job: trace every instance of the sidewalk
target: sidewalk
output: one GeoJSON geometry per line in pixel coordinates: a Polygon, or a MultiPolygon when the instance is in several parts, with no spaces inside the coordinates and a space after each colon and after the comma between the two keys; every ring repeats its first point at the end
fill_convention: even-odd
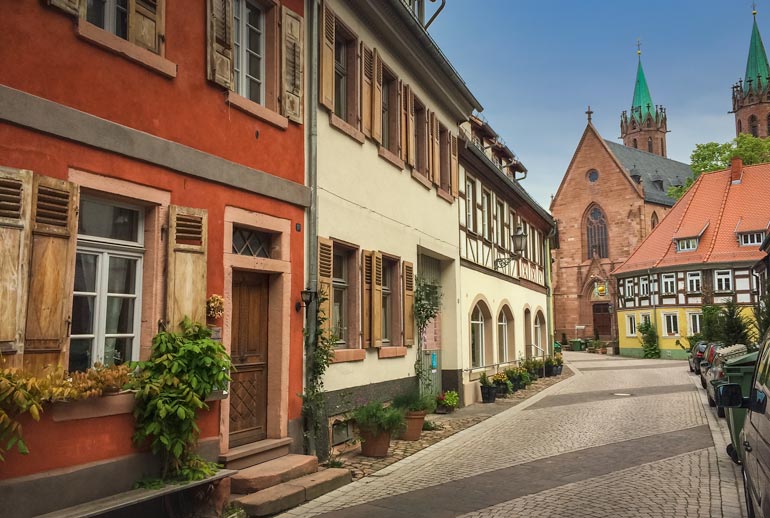
{"type": "Polygon", "coordinates": [[[562,375],[544,378],[540,378],[526,389],[518,391],[506,398],[498,398],[495,403],[488,404],[478,403],[456,410],[450,414],[430,414],[426,417],[426,421],[433,422],[441,428],[435,430],[422,432],[421,438],[417,441],[392,440],[387,458],[375,458],[362,456],[358,447],[351,451],[345,452],[334,459],[342,463],[341,467],[350,469],[355,481],[371,475],[384,468],[416,453],[461,431],[476,425],[481,422],[521,403],[549,387],[571,377],[575,373],[565,364],[562,375]]]}

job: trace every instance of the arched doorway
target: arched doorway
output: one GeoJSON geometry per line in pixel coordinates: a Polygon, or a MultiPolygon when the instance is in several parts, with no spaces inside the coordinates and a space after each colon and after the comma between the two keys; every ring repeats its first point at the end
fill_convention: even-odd
{"type": "Polygon", "coordinates": [[[490,310],[484,302],[480,301],[475,305],[470,317],[470,346],[471,368],[479,368],[494,363],[493,350],[493,338],[494,322],[490,310]]]}
{"type": "Polygon", "coordinates": [[[531,357],[531,349],[533,349],[529,346],[533,343],[532,338],[532,322],[531,313],[528,308],[524,310],[524,335],[525,341],[524,345],[525,349],[525,355],[527,358],[531,357]]]}

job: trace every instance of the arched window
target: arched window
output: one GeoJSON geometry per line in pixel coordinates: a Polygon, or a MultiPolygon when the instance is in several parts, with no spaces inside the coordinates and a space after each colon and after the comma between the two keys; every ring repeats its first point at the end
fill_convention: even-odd
{"type": "Polygon", "coordinates": [[[648,152],[652,153],[653,151],[653,141],[652,137],[648,137],[647,148],[648,146],[648,152]]]}
{"type": "Polygon", "coordinates": [[[508,361],[508,321],[504,311],[501,311],[498,318],[498,363],[504,363],[508,361]]]}
{"type": "Polygon", "coordinates": [[[633,148],[637,149],[638,147],[637,140],[635,137],[633,140],[633,148]]]}
{"type": "Polygon", "coordinates": [[[758,137],[758,120],[756,116],[755,115],[751,115],[749,119],[750,131],[751,135],[755,137],[758,137]]]}
{"type": "Polygon", "coordinates": [[[658,216],[656,212],[653,212],[651,219],[651,229],[653,229],[658,225],[659,221],[658,216]]]}
{"type": "Polygon", "coordinates": [[[541,350],[545,348],[547,341],[546,335],[547,333],[544,316],[542,312],[538,311],[535,319],[534,328],[534,335],[535,345],[541,349],[537,349],[537,354],[542,354],[541,350]]]}
{"type": "Polygon", "coordinates": [[[590,259],[596,254],[600,258],[608,258],[608,247],[606,218],[602,210],[598,207],[594,206],[589,210],[586,220],[587,246],[587,258],[590,259]]]}
{"type": "Polygon", "coordinates": [[[471,318],[471,367],[476,368],[484,365],[485,332],[484,325],[484,317],[479,303],[477,304],[472,313],[471,318]]]}
{"type": "Polygon", "coordinates": [[[741,120],[738,120],[737,123],[737,131],[739,134],[742,133],[742,124],[741,120]]]}
{"type": "Polygon", "coordinates": [[[665,141],[662,137],[660,140],[661,157],[666,155],[665,145],[665,141]]]}
{"type": "Polygon", "coordinates": [[[530,358],[532,353],[532,324],[531,313],[529,309],[525,309],[524,313],[524,317],[525,349],[525,354],[526,358],[530,358]]]}

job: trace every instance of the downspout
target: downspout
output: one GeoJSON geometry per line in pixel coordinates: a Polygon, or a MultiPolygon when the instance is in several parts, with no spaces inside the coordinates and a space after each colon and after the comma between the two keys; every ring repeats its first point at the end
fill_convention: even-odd
{"type": "Polygon", "coordinates": [[[549,350],[551,355],[553,354],[553,344],[556,340],[552,326],[553,302],[552,280],[551,278],[552,272],[551,249],[552,241],[556,234],[556,226],[554,225],[547,236],[547,257],[545,261],[547,271],[545,280],[546,282],[547,306],[547,336],[549,337],[550,345],[546,344],[546,349],[549,350]]]}
{"type": "MultiPolygon", "coordinates": [[[[314,355],[317,343],[318,291],[318,269],[317,252],[318,229],[317,178],[317,147],[318,133],[317,126],[318,90],[318,0],[307,0],[306,9],[310,54],[309,64],[308,99],[307,110],[308,114],[307,161],[307,181],[311,191],[311,202],[307,217],[306,233],[307,239],[307,288],[313,295],[306,308],[305,359],[305,386],[309,386],[310,368],[310,362],[314,355]]],[[[313,422],[307,422],[306,416],[305,431],[308,439],[307,444],[308,454],[315,455],[317,450],[317,445],[313,422]]]]}

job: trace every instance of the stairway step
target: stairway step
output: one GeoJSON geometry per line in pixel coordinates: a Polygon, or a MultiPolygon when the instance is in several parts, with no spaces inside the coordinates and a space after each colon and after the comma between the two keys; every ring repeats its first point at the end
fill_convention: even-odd
{"type": "Polygon", "coordinates": [[[290,454],[285,456],[260,464],[242,470],[231,478],[231,492],[239,494],[251,493],[263,490],[317,471],[318,463],[316,456],[290,454]]]}
{"type": "Polygon", "coordinates": [[[289,454],[289,449],[292,443],[292,439],[287,437],[280,439],[267,439],[232,448],[227,452],[219,456],[219,462],[229,469],[243,469],[281,457],[289,454]]]}
{"type": "Polygon", "coordinates": [[[242,506],[249,516],[256,517],[266,516],[285,511],[343,486],[351,482],[352,478],[350,471],[346,469],[331,468],[286,482],[255,493],[233,499],[242,506]]]}

